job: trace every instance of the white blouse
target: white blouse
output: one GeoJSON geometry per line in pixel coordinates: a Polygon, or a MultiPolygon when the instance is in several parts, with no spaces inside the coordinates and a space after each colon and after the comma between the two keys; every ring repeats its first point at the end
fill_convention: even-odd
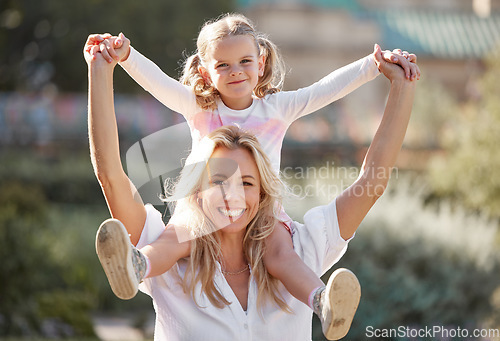
{"type": "MultiPolygon", "coordinates": [[[[214,279],[217,288],[231,304],[221,309],[214,307],[200,289],[200,284],[196,288],[196,301],[201,307],[197,306],[189,294],[184,292],[181,285],[181,278],[184,274],[187,266],[187,260],[181,259],[173,268],[162,275],[146,279],[140,286],[140,290],[152,297],[156,316],[154,340],[173,341],[181,340],[190,341],[253,340],[258,341],[273,340],[311,340],[312,322],[312,310],[289,294],[285,288],[281,285],[280,293],[294,314],[287,313],[271,302],[265,305],[261,310],[257,308],[257,289],[255,281],[250,277],[247,309],[245,313],[222,273],[217,273],[214,279]]],[[[334,265],[345,253],[349,241],[345,241],[340,235],[335,200],[328,205],[316,207],[308,211],[304,217],[304,224],[293,222],[291,227],[294,248],[303,261],[318,275],[322,275],[334,265]]],[[[165,227],[160,214],[152,205],[146,205],[147,219],[138,246],[140,248],[156,240],[165,227]]]]}

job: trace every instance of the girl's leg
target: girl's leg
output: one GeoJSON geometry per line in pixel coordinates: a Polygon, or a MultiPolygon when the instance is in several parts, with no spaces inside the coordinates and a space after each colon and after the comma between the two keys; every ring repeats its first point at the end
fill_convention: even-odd
{"type": "Polygon", "coordinates": [[[290,233],[281,222],[278,222],[273,231],[266,241],[266,252],[264,256],[264,263],[268,272],[273,276],[280,280],[291,295],[305,304],[311,307],[310,300],[311,293],[320,287],[325,286],[321,280],[301,259],[294,250],[290,233]]]}
{"type": "Polygon", "coordinates": [[[348,333],[360,299],[360,285],[355,275],[347,269],[338,269],[330,277],[326,287],[321,280],[302,260],[294,251],[290,233],[282,223],[278,223],[273,232],[266,241],[267,250],[264,256],[264,262],[269,273],[281,281],[287,290],[296,298],[310,307],[318,316],[321,322],[323,333],[328,340],[337,340],[342,338],[348,333]]]}
{"type": "Polygon", "coordinates": [[[141,248],[140,251],[148,260],[150,265],[148,274],[144,278],[157,276],[162,274],[169,270],[179,259],[187,257],[190,255],[190,241],[179,243],[177,238],[176,229],[171,225],[166,225],[168,226],[154,242],[141,248]]]}
{"type": "Polygon", "coordinates": [[[139,283],[145,278],[160,275],[168,270],[181,258],[189,256],[190,250],[190,242],[178,243],[174,228],[167,228],[159,237],[156,241],[139,250],[131,244],[128,232],[120,221],[116,219],[108,219],[102,223],[97,233],[96,240],[96,250],[100,261],[114,294],[121,299],[131,299],[136,295],[139,283]]]}

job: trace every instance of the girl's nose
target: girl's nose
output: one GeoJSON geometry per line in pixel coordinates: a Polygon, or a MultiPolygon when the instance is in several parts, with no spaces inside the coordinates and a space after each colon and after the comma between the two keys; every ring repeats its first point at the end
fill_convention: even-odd
{"type": "Polygon", "coordinates": [[[241,74],[241,68],[238,66],[233,66],[231,69],[230,75],[233,76],[235,76],[241,74]]]}

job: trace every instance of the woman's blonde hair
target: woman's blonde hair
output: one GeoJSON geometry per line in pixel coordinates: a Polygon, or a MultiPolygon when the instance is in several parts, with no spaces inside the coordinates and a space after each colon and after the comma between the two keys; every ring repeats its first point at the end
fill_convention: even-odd
{"type": "Polygon", "coordinates": [[[173,189],[172,194],[166,201],[176,200],[174,215],[175,219],[174,225],[186,227],[191,239],[191,252],[188,266],[184,275],[183,284],[184,290],[190,293],[196,303],[195,288],[197,283],[201,283],[202,290],[214,306],[221,308],[230,303],[215,286],[214,278],[218,271],[217,262],[221,262],[221,253],[220,242],[214,225],[206,216],[197,201],[199,191],[201,191],[208,160],[216,148],[223,147],[233,150],[238,149],[245,149],[251,153],[259,171],[260,181],[260,196],[259,207],[256,215],[247,226],[243,242],[244,255],[249,264],[258,289],[257,306],[261,307],[268,300],[274,301],[284,311],[290,311],[289,307],[279,294],[279,281],[270,275],[264,266],[263,257],[265,250],[265,239],[273,232],[281,206],[281,201],[286,189],[283,183],[275,173],[268,158],[254,135],[243,131],[233,126],[224,126],[207,135],[193,151],[189,157],[177,183],[173,189]]]}
{"type": "Polygon", "coordinates": [[[269,40],[264,34],[257,31],[251,21],[243,15],[239,14],[226,14],[216,19],[205,23],[200,31],[197,41],[197,49],[196,53],[186,59],[180,81],[184,84],[192,88],[196,96],[196,100],[199,106],[204,110],[214,110],[217,106],[217,101],[220,97],[218,90],[210,84],[205,81],[199,71],[199,66],[206,64],[210,47],[216,42],[228,36],[249,35],[254,39],[259,56],[265,56],[264,76],[259,77],[258,83],[254,90],[254,95],[260,98],[273,93],[280,91],[284,83],[285,70],[282,58],[276,45],[269,40]]]}

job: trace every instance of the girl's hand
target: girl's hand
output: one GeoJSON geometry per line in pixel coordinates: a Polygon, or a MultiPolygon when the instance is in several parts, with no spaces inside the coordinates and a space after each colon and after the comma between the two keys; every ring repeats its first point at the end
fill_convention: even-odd
{"type": "MultiPolygon", "coordinates": [[[[379,69],[391,82],[399,80],[402,81],[411,81],[415,79],[415,78],[408,78],[405,71],[403,67],[396,63],[390,62],[386,60],[383,56],[384,53],[387,53],[387,51],[382,51],[379,45],[376,44],[374,50],[374,58],[379,61],[378,64],[379,69]]],[[[417,65],[408,61],[410,69],[416,76],[418,80],[420,76],[420,72],[417,65]]]]}
{"type": "Polygon", "coordinates": [[[380,51],[380,47],[377,43],[375,46],[373,56],[375,61],[380,71],[381,63],[385,62],[392,63],[399,65],[404,70],[406,79],[411,80],[416,80],[420,79],[420,70],[417,64],[417,58],[415,54],[411,54],[406,51],[402,51],[401,49],[394,49],[392,52],[388,50],[382,51],[381,50],[382,54],[376,54],[378,48],[380,51]]]}
{"type": "Polygon", "coordinates": [[[100,51],[106,60],[110,63],[114,61],[120,62],[125,61],[128,57],[130,53],[130,40],[125,37],[123,33],[121,33],[117,36],[113,36],[106,39],[100,44],[100,51]]]}

